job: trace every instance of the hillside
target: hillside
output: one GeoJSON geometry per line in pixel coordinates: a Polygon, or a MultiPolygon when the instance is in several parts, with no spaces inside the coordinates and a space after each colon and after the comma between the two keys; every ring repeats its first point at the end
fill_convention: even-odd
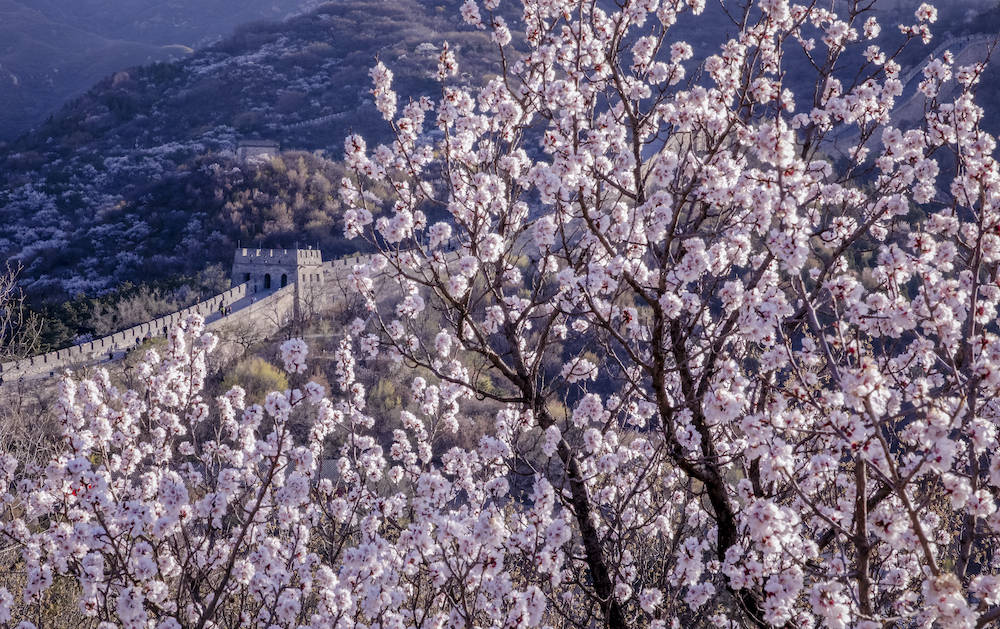
{"type": "MultiPolygon", "coordinates": [[[[339,206],[333,191],[339,178],[343,138],[357,131],[373,142],[386,140],[388,128],[370,100],[368,71],[377,56],[392,68],[401,99],[436,94],[439,88],[431,78],[438,45],[447,40],[458,53],[463,82],[475,83],[496,70],[493,47],[484,34],[465,28],[458,17],[458,2],[342,0],[279,23],[259,23],[241,27],[232,37],[179,61],[137,67],[108,76],[37,129],[0,149],[0,217],[9,228],[0,233],[0,254],[24,265],[23,284],[35,301],[57,303],[84,293],[89,296],[105,294],[123,281],[144,282],[195,273],[211,263],[225,263],[238,241],[290,247],[297,241],[320,245],[329,256],[345,252],[335,223],[339,206]],[[274,164],[246,165],[235,160],[235,147],[246,137],[274,140],[290,153],[274,164]]],[[[951,33],[984,32],[1000,24],[996,9],[969,19],[978,2],[950,4],[935,29],[939,39],[951,33]]],[[[732,28],[714,3],[707,8],[717,19],[689,34],[697,57],[704,57],[732,28]]],[[[905,54],[906,63],[920,62],[936,43],[912,46],[905,54]]],[[[982,89],[992,92],[1000,83],[991,76],[982,89]]],[[[905,20],[908,12],[895,7],[896,19],[905,20]]],[[[683,20],[677,24],[678,36],[689,28],[683,20]]],[[[787,63],[806,63],[790,54],[787,63]]],[[[886,28],[882,37],[900,36],[886,28]]]]}
{"type": "MultiPolygon", "coordinates": [[[[80,293],[97,294],[124,280],[147,280],[194,270],[229,257],[238,240],[268,239],[276,245],[304,237],[316,241],[334,237],[330,216],[336,205],[328,184],[337,182],[333,163],[305,153],[289,158],[294,176],[281,164],[274,181],[261,183],[257,168],[235,163],[234,149],[241,138],[258,137],[280,141],[282,147],[307,150],[328,149],[334,158],[341,154],[344,136],[351,130],[385,140],[387,129],[370,100],[368,71],[377,56],[393,67],[399,92],[408,96],[433,95],[438,88],[428,73],[434,68],[435,46],[447,39],[458,52],[462,69],[478,77],[489,73],[490,45],[485,35],[461,29],[453,9],[407,0],[392,3],[356,0],[327,4],[308,14],[279,23],[253,25],[239,29],[234,36],[183,61],[142,66],[108,78],[68,105],[38,129],[12,143],[0,159],[0,216],[10,228],[0,234],[0,254],[24,264],[24,285],[30,293],[55,302],[80,293]],[[259,185],[273,188],[278,197],[299,174],[299,158],[305,159],[305,184],[312,215],[288,220],[264,216],[249,225],[242,218],[256,211],[232,202],[244,187],[244,197],[260,200],[259,185]],[[321,171],[326,183],[312,176],[321,171]]],[[[290,215],[296,213],[294,192],[286,206],[290,215]]]]}
{"type": "Polygon", "coordinates": [[[151,0],[0,0],[0,104],[0,140],[10,140],[43,120],[69,98],[82,93],[106,75],[130,66],[185,57],[194,47],[210,43],[231,32],[239,24],[257,20],[282,18],[301,9],[304,0],[249,0],[234,4],[225,0],[177,0],[170,2],[151,0]]]}

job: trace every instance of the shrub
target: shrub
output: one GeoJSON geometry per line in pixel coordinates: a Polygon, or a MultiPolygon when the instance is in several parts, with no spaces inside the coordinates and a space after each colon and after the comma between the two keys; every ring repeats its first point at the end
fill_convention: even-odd
{"type": "Polygon", "coordinates": [[[238,385],[246,391],[247,399],[258,403],[262,403],[266,394],[272,391],[284,391],[288,389],[289,385],[287,377],[274,365],[259,357],[251,357],[239,361],[224,378],[222,388],[226,390],[238,385]]]}

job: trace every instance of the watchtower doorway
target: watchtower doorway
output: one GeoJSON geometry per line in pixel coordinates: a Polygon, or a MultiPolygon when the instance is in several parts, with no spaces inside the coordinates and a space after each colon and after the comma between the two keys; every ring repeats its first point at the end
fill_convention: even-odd
{"type": "Polygon", "coordinates": [[[286,286],[287,286],[287,274],[282,274],[281,279],[281,284],[280,284],[282,288],[286,286]]]}
{"type": "Polygon", "coordinates": [[[268,291],[271,287],[271,276],[268,272],[264,277],[264,289],[268,291]]]}

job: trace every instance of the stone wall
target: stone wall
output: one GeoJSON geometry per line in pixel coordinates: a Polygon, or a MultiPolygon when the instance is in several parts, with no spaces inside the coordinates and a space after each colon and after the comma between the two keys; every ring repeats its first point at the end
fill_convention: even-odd
{"type": "Polygon", "coordinates": [[[967,47],[971,45],[981,45],[984,58],[989,49],[988,45],[993,41],[994,35],[973,34],[959,37],[950,36],[918,63],[914,65],[899,78],[904,88],[917,76],[923,76],[923,70],[932,59],[940,56],[946,50],[951,48],[953,53],[958,54],[967,47]]]}
{"type": "Polygon", "coordinates": [[[236,250],[233,261],[231,279],[233,285],[250,282],[251,290],[264,291],[280,288],[297,281],[313,281],[309,270],[318,268],[322,263],[320,250],[310,249],[263,249],[241,248],[236,250]]]}
{"type": "Polygon", "coordinates": [[[294,315],[295,307],[295,286],[291,284],[268,295],[262,299],[237,310],[225,317],[212,320],[206,324],[206,329],[216,333],[234,332],[242,327],[249,326],[265,335],[269,335],[287,325],[294,315]]]}
{"type": "Polygon", "coordinates": [[[65,368],[89,362],[134,348],[147,338],[164,336],[169,329],[189,314],[196,313],[206,317],[218,312],[220,303],[230,304],[246,296],[247,284],[242,284],[222,293],[177,312],[132,327],[108,336],[67,348],[0,365],[0,375],[4,380],[51,375],[65,368]]]}
{"type": "MultiPolygon", "coordinates": [[[[259,300],[248,302],[245,298],[252,295],[251,283],[242,283],[224,292],[182,310],[98,339],[67,348],[0,365],[0,376],[5,381],[13,381],[19,378],[35,378],[52,376],[68,368],[119,357],[125,352],[138,346],[144,339],[165,336],[167,331],[188,315],[196,312],[207,319],[206,327],[214,332],[234,331],[243,326],[251,326],[259,332],[270,334],[285,326],[295,316],[298,302],[307,296],[298,294],[299,288],[310,286],[321,289],[326,282],[344,278],[350,273],[354,265],[367,262],[371,256],[355,254],[318,265],[314,262],[302,266],[307,270],[318,268],[322,277],[314,281],[310,278],[302,278],[272,292],[262,294],[259,300]],[[220,303],[236,306],[230,315],[218,317],[220,303]]],[[[320,290],[322,298],[329,298],[329,292],[320,290]]]]}

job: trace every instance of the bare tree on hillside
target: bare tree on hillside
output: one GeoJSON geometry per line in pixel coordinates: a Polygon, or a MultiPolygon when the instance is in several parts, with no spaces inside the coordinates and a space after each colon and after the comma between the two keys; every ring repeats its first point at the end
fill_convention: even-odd
{"type": "Polygon", "coordinates": [[[22,269],[20,265],[12,265],[9,261],[0,276],[0,362],[7,362],[29,356],[37,352],[40,345],[41,319],[37,314],[30,312],[26,306],[24,291],[18,286],[17,279],[22,269]]]}

